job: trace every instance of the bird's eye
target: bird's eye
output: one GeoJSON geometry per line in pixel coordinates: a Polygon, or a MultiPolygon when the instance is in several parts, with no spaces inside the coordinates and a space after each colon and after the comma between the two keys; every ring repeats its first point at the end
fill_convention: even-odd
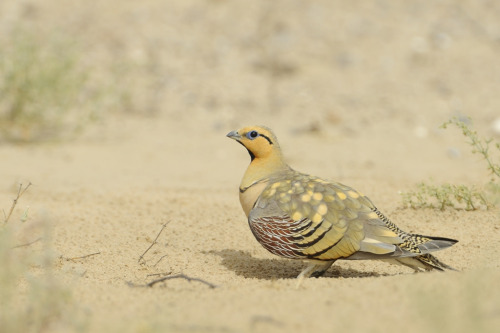
{"type": "Polygon", "coordinates": [[[246,136],[247,136],[248,139],[252,140],[256,138],[259,134],[257,131],[253,130],[249,132],[248,132],[246,136]]]}

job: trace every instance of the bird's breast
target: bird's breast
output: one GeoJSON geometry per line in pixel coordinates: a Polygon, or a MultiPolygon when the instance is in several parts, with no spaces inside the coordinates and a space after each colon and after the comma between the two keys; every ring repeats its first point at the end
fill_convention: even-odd
{"type": "Polygon", "coordinates": [[[257,200],[268,184],[266,180],[265,182],[258,182],[252,185],[247,188],[240,188],[240,192],[239,197],[241,205],[247,217],[248,217],[250,212],[254,205],[257,200]]]}

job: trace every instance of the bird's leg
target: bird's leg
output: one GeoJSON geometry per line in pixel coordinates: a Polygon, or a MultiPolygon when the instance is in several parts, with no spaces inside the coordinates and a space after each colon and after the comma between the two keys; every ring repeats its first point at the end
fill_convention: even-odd
{"type": "Polygon", "coordinates": [[[333,261],[310,261],[308,266],[304,269],[302,271],[298,276],[297,279],[297,283],[296,287],[298,288],[301,284],[304,279],[312,276],[313,277],[318,277],[322,276],[325,272],[335,261],[336,260],[331,260],[333,261]]]}
{"type": "Polygon", "coordinates": [[[322,262],[321,264],[317,264],[315,268],[311,274],[310,277],[314,277],[316,278],[321,276],[332,266],[335,261],[336,260],[334,260],[330,261],[322,262]]]}

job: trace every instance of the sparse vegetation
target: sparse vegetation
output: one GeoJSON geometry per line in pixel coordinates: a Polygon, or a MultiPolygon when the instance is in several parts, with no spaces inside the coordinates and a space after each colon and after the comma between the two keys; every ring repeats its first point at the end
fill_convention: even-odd
{"type": "Polygon", "coordinates": [[[451,125],[458,127],[466,138],[466,142],[472,147],[472,153],[476,154],[480,154],[487,164],[487,168],[491,174],[491,178],[489,182],[480,188],[473,186],[450,184],[433,185],[422,182],[418,184],[416,189],[411,191],[401,193],[404,205],[408,207],[417,208],[437,208],[443,210],[448,207],[456,209],[475,210],[480,208],[484,208],[488,209],[494,206],[500,194],[500,161],[496,164],[490,150],[492,144],[500,153],[500,143],[494,143],[492,139],[485,139],[478,136],[477,131],[473,130],[463,121],[457,118],[453,118],[440,126],[445,129],[451,125]]]}
{"type": "Polygon", "coordinates": [[[85,321],[72,301],[70,290],[62,285],[54,275],[53,267],[54,257],[49,244],[51,230],[47,221],[39,221],[43,228],[43,236],[24,244],[16,244],[18,235],[22,230],[16,220],[20,222],[25,218],[26,212],[18,214],[16,208],[22,195],[27,191],[31,183],[26,186],[21,185],[8,213],[4,213],[4,220],[0,227],[0,325],[2,332],[50,332],[55,330],[68,331],[76,331],[84,327],[85,321]],[[31,249],[35,243],[43,249],[35,251],[31,249]],[[37,242],[41,240],[41,245],[37,242]]]}
{"type": "Polygon", "coordinates": [[[12,34],[5,38],[0,39],[2,54],[0,58],[0,141],[27,143],[56,140],[71,138],[80,133],[93,121],[102,117],[103,111],[128,110],[130,102],[128,85],[115,86],[116,81],[124,80],[123,65],[118,72],[113,66],[105,70],[88,63],[81,45],[63,33],[55,31],[42,33],[14,28],[12,34]]]}
{"type": "MultiPolygon", "coordinates": [[[[466,138],[468,143],[472,148],[472,153],[476,154],[480,154],[488,164],[488,169],[491,173],[492,177],[491,181],[494,182],[500,180],[500,160],[498,165],[491,161],[493,160],[490,154],[490,144],[493,143],[493,139],[484,139],[479,137],[476,131],[470,129],[468,125],[464,122],[457,118],[452,118],[452,119],[444,123],[441,127],[445,129],[450,125],[453,125],[458,127],[466,138]]],[[[500,143],[497,142],[493,144],[500,153],[500,143]]]]}
{"type": "Polygon", "coordinates": [[[422,182],[417,185],[416,190],[402,193],[403,200],[406,205],[415,208],[437,208],[443,210],[447,207],[456,208],[462,208],[466,210],[474,210],[480,207],[489,207],[490,203],[486,199],[483,192],[475,187],[470,187],[463,185],[457,185],[448,183],[440,185],[430,185],[422,182]]]}
{"type": "Polygon", "coordinates": [[[87,75],[79,64],[75,44],[65,39],[59,38],[54,35],[44,38],[34,33],[30,33],[18,30],[7,40],[2,42],[3,53],[0,62],[0,139],[18,142],[27,142],[53,139],[79,131],[92,115],[91,108],[85,106],[92,102],[85,94],[87,75]]]}
{"type": "MultiPolygon", "coordinates": [[[[20,198],[28,189],[28,188],[33,184],[29,183],[24,188],[22,183],[19,186],[17,195],[15,199],[14,199],[10,209],[9,208],[9,212],[6,214],[4,210],[4,224],[7,224],[13,212],[15,207],[16,207],[17,203],[20,198]]],[[[26,216],[27,215],[26,211],[25,214],[22,216],[26,216]]],[[[24,217],[20,219],[23,221],[24,217]]]]}

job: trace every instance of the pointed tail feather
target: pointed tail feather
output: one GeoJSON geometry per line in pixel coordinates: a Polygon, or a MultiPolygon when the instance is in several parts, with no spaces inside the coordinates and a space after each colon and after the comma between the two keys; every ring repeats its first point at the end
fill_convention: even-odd
{"type": "Polygon", "coordinates": [[[392,259],[400,264],[404,265],[413,269],[418,272],[419,271],[426,270],[424,271],[437,270],[441,271],[450,270],[457,271],[456,269],[438,260],[437,258],[430,254],[424,254],[419,256],[411,257],[403,257],[392,259]]]}
{"type": "Polygon", "coordinates": [[[457,243],[458,241],[453,239],[441,237],[436,237],[426,236],[414,235],[417,237],[430,239],[430,241],[427,241],[422,243],[417,246],[423,254],[428,253],[444,249],[449,247],[457,243]]]}
{"type": "Polygon", "coordinates": [[[425,254],[415,257],[415,258],[428,267],[427,271],[428,270],[436,269],[442,271],[446,270],[450,270],[457,271],[456,269],[440,261],[434,256],[430,254],[425,254]]]}

